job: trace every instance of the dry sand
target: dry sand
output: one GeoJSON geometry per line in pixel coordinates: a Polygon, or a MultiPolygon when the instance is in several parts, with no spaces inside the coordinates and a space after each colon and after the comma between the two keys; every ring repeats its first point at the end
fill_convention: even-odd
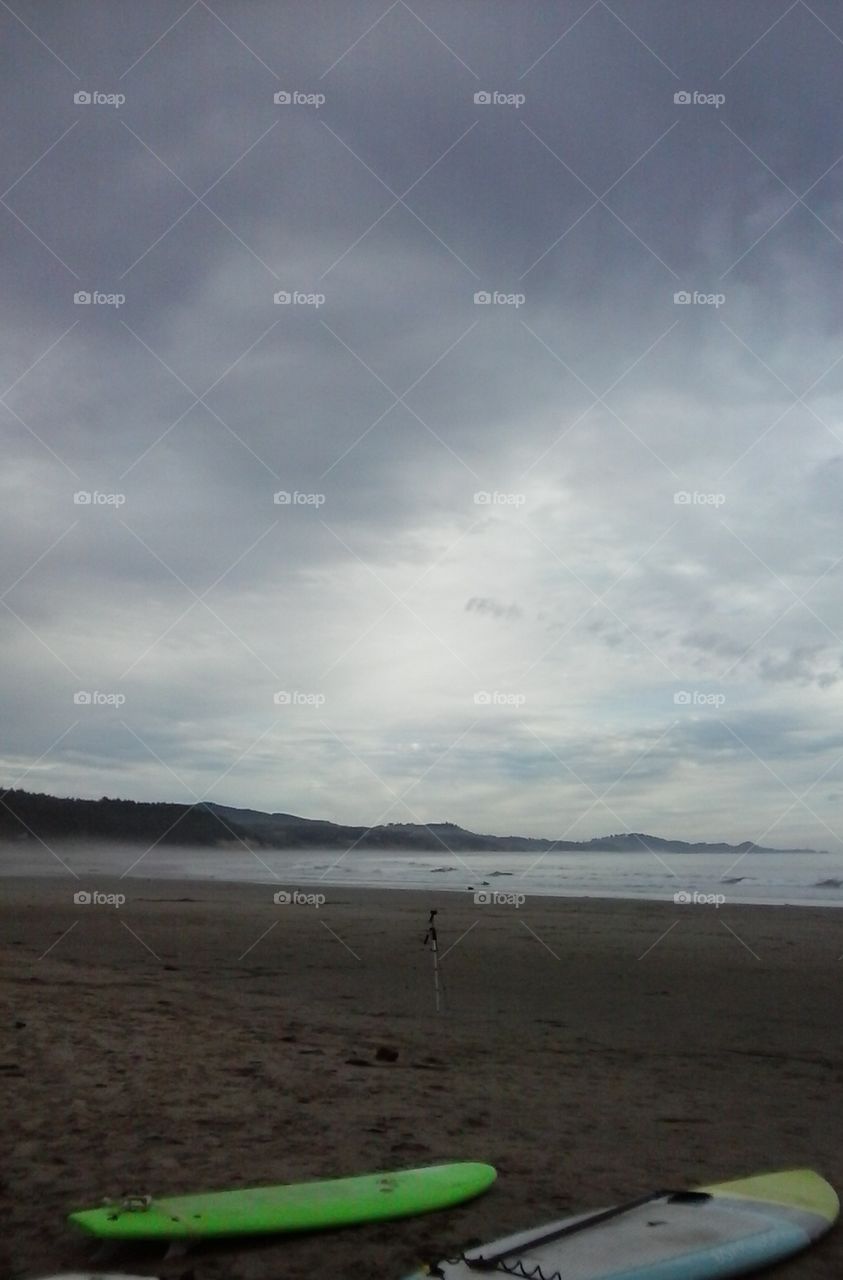
{"type": "MultiPolygon", "coordinates": [[[[843,1190],[841,1006],[843,914],[828,909],[683,907],[643,902],[532,899],[520,909],[475,905],[470,895],[328,890],[324,907],[275,906],[272,886],[124,880],[96,888],[127,894],[122,908],[73,905],[73,880],[4,880],[4,1043],[0,1068],[9,1088],[2,1193],[6,1209],[0,1271],[9,1278],[73,1268],[89,1258],[89,1244],[65,1223],[65,1213],[131,1189],[163,1194],[319,1178],[462,1159],[489,1161],[500,1171],[497,1186],[478,1200],[443,1214],[308,1237],[277,1237],[255,1247],[233,1242],[162,1262],[160,1253],[140,1260],[140,1269],[166,1277],[296,1280],[318,1276],[400,1280],[423,1258],[662,1186],[681,1186],[785,1166],[811,1165],[843,1190]],[[437,906],[446,1009],[435,1014],[431,953],[420,945],[431,906],[437,906]],[[394,1063],[377,1060],[380,1047],[398,1051],[394,1063]]],[[[824,1244],[781,1269],[780,1276],[819,1280],[843,1274],[842,1226],[824,1244]]]]}

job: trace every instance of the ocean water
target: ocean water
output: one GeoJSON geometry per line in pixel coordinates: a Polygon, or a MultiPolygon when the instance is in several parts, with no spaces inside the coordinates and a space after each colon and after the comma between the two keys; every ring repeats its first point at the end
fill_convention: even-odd
{"type": "Polygon", "coordinates": [[[259,851],[157,847],[143,855],[136,849],[84,843],[47,849],[27,843],[0,847],[0,875],[68,875],[68,868],[87,881],[116,876],[266,883],[276,890],[334,891],[351,886],[481,893],[510,904],[513,896],[607,897],[725,904],[754,903],[843,907],[843,855],[828,853],[673,854],[600,852],[578,853],[552,852],[542,857],[494,852],[465,854],[353,850],[345,855],[334,850],[259,851]]]}

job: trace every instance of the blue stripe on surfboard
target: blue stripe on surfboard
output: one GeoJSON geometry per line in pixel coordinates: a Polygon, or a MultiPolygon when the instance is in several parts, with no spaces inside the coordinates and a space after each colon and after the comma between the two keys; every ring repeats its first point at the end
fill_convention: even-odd
{"type": "MultiPolygon", "coordinates": [[[[814,1238],[797,1226],[785,1223],[775,1223],[770,1229],[736,1241],[708,1247],[690,1254],[621,1271],[605,1272],[600,1280],[723,1280],[788,1257],[814,1243],[814,1238]]],[[[413,1272],[406,1280],[425,1280],[426,1272],[413,1272]]],[[[551,1275],[556,1264],[542,1264],[551,1267],[551,1275]]],[[[467,1270],[466,1275],[474,1274],[467,1270]]]]}
{"type": "Polygon", "coordinates": [[[768,1230],[736,1241],[708,1247],[695,1253],[617,1272],[605,1273],[603,1280],[722,1280],[787,1257],[807,1247],[814,1242],[811,1235],[793,1224],[777,1223],[768,1230]]]}

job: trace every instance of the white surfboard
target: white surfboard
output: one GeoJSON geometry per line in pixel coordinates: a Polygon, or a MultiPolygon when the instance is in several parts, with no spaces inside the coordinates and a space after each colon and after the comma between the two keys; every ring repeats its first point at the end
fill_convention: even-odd
{"type": "Polygon", "coordinates": [[[476,1280],[484,1275],[517,1277],[521,1280],[720,1280],[745,1274],[803,1250],[827,1232],[838,1217],[839,1203],[833,1188],[815,1172],[803,1169],[757,1176],[683,1192],[658,1192],[625,1205],[571,1217],[513,1235],[422,1270],[408,1280],[429,1276],[453,1280],[476,1280]]]}

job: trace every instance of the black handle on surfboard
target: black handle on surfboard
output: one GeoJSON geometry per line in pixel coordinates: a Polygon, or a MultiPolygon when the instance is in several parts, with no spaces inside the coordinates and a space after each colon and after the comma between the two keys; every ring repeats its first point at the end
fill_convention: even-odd
{"type": "Polygon", "coordinates": [[[601,1224],[654,1201],[672,1196],[691,1197],[695,1200],[706,1200],[711,1197],[706,1192],[680,1192],[668,1190],[658,1190],[632,1200],[592,1214],[581,1220],[549,1231],[543,1235],[522,1244],[510,1247],[490,1256],[470,1259],[464,1255],[462,1260],[470,1269],[483,1271],[492,1269],[499,1263],[513,1254],[528,1249],[533,1249],[601,1224]]]}

